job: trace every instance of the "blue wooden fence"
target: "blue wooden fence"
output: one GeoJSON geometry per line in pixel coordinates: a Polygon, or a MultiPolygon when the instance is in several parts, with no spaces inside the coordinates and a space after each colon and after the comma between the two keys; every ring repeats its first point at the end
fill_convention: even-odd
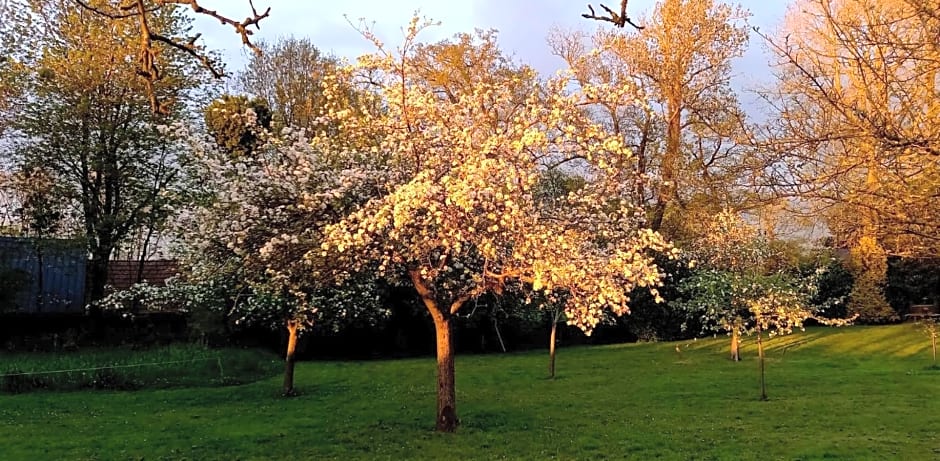
{"type": "Polygon", "coordinates": [[[72,240],[46,239],[41,241],[33,239],[0,236],[0,276],[6,280],[5,289],[13,291],[5,294],[4,298],[7,302],[6,310],[17,312],[83,312],[87,254],[83,245],[72,240]],[[40,267],[40,250],[42,257],[42,267],[40,267]]]}

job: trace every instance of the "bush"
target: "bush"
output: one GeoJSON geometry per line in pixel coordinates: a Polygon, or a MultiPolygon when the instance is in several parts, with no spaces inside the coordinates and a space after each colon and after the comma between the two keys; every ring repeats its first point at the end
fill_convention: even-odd
{"type": "Polygon", "coordinates": [[[19,269],[0,269],[0,313],[15,311],[18,307],[15,302],[17,294],[27,288],[31,282],[31,277],[29,273],[19,269]]]}

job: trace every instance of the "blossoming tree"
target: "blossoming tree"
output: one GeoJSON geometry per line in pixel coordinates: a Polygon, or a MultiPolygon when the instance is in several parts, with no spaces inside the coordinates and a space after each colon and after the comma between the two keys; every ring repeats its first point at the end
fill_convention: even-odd
{"type": "Polygon", "coordinates": [[[670,303],[675,307],[684,310],[700,321],[706,331],[725,331],[731,336],[731,359],[736,361],[740,360],[739,343],[741,336],[754,334],[756,338],[760,368],[761,400],[767,400],[763,343],[764,335],[772,336],[790,334],[795,329],[802,329],[807,320],[812,319],[823,324],[835,326],[845,325],[854,320],[826,318],[821,315],[829,305],[842,301],[838,299],[827,299],[818,304],[812,302],[818,291],[818,279],[825,270],[820,268],[813,274],[800,280],[786,271],[773,268],[774,259],[778,258],[770,244],[735,212],[726,209],[704,227],[702,235],[695,241],[690,253],[700,264],[699,271],[681,282],[678,288],[683,297],[670,303]]]}
{"type": "Polygon", "coordinates": [[[322,248],[307,254],[311,260],[330,258],[342,272],[368,271],[387,279],[412,284],[433,319],[436,331],[438,375],[437,430],[451,433],[457,426],[454,356],[453,319],[469,301],[485,293],[499,293],[511,283],[564,300],[567,321],[589,333],[608,310],[618,315],[629,313],[628,294],[635,286],[647,287],[655,293],[663,275],[652,259],[654,251],[674,251],[658,234],[645,228],[642,212],[630,204],[631,177],[619,166],[632,155],[622,141],[591,120],[584,108],[596,97],[636,98],[630,88],[583,88],[573,94],[564,75],[541,83],[530,68],[514,65],[499,52],[493,34],[481,33],[469,40],[465,35],[431,48],[416,44],[416,35],[424,24],[416,18],[408,29],[403,45],[394,52],[386,49],[377,41],[379,52],[361,59],[358,66],[382,99],[386,111],[362,127],[381,132],[379,150],[389,156],[386,192],[325,230],[322,248]],[[585,184],[549,206],[536,193],[541,173],[549,168],[566,168],[586,178],[585,184]]]}
{"type": "MultiPolygon", "coordinates": [[[[329,158],[313,148],[304,133],[287,130],[276,136],[266,132],[255,120],[255,113],[249,108],[243,112],[214,115],[240,121],[257,141],[244,148],[232,150],[199,136],[190,136],[192,155],[189,172],[195,205],[181,213],[178,229],[183,230],[181,252],[193,284],[219,279],[219,274],[226,274],[229,285],[230,311],[236,322],[284,326],[288,334],[284,387],[284,394],[293,394],[294,352],[299,332],[313,323],[330,323],[334,328],[353,317],[375,318],[381,315],[373,279],[366,277],[346,278],[343,287],[333,286],[333,278],[311,277],[311,262],[317,267],[329,267],[329,261],[304,258],[310,250],[319,247],[325,225],[334,223],[375,194],[380,174],[366,174],[361,168],[371,164],[362,157],[348,156],[329,158]]],[[[361,151],[363,145],[355,135],[334,137],[331,151],[361,151]]],[[[339,111],[348,106],[348,101],[337,97],[324,111],[339,111]]]]}

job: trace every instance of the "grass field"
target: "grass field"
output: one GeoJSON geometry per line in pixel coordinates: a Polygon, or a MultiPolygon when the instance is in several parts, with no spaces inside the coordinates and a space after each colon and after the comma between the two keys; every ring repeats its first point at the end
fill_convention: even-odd
{"type": "Polygon", "coordinates": [[[932,367],[927,337],[909,325],[817,329],[770,341],[767,372],[769,401],[759,401],[758,372],[753,343],[745,343],[743,363],[727,361],[724,340],[560,349],[557,380],[546,380],[546,352],[457,357],[458,411],[462,424],[457,434],[434,434],[435,380],[433,359],[360,362],[312,362],[299,364],[297,372],[298,398],[280,398],[278,376],[242,386],[125,391],[42,392],[0,396],[0,460],[185,460],[466,459],[811,460],[815,459],[940,460],[940,369],[932,367]]]}
{"type": "Polygon", "coordinates": [[[72,353],[0,353],[0,393],[22,393],[46,390],[78,390],[87,389],[110,390],[125,390],[216,386],[248,383],[273,376],[283,368],[274,354],[260,350],[238,349],[211,349],[195,345],[178,344],[169,346],[135,350],[129,348],[93,349],[72,353]]]}

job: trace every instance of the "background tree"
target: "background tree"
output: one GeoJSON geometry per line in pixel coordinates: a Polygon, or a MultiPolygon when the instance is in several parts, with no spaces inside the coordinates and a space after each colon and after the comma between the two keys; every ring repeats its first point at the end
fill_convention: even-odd
{"type": "Polygon", "coordinates": [[[825,2],[820,0],[802,0],[792,11],[777,38],[766,37],[777,56],[777,85],[765,95],[776,111],[768,130],[768,143],[764,150],[776,156],[776,164],[765,172],[765,179],[781,194],[801,197],[813,213],[824,218],[838,246],[852,249],[855,284],[849,309],[869,321],[883,321],[894,316],[883,295],[887,255],[936,256],[940,239],[940,173],[936,159],[940,152],[936,116],[940,111],[936,96],[936,77],[940,68],[940,50],[933,32],[939,24],[935,8],[919,0],[825,2]]]}
{"type": "Polygon", "coordinates": [[[643,27],[612,31],[600,30],[589,38],[577,33],[555,33],[550,40],[556,53],[570,64],[579,83],[596,85],[601,88],[638,85],[649,104],[646,108],[629,100],[595,104],[595,113],[630,144],[635,154],[623,168],[631,170],[637,177],[635,194],[637,202],[648,208],[651,229],[663,228],[670,237],[680,237],[684,219],[677,215],[669,221],[670,215],[681,211],[682,215],[708,204],[717,204],[718,208],[703,210],[704,217],[724,207],[740,205],[742,192],[734,187],[747,163],[740,143],[744,136],[744,115],[730,86],[732,59],[742,56],[747,44],[747,11],[739,7],[707,0],[665,0],[657,3],[651,15],[637,20],[643,27]]]}
{"type": "MultiPolygon", "coordinates": [[[[127,53],[129,43],[136,39],[134,25],[123,22],[113,22],[64,0],[46,0],[30,4],[35,23],[23,37],[21,46],[35,48],[16,50],[31,70],[25,83],[25,97],[10,125],[4,156],[17,165],[41,164],[57,178],[64,192],[58,201],[77,208],[91,260],[88,265],[89,285],[87,293],[90,301],[103,297],[109,262],[114,249],[135,229],[163,210],[165,192],[169,184],[178,179],[177,147],[172,131],[159,128],[157,122],[167,122],[166,118],[158,119],[149,109],[142,83],[134,78],[136,71],[132,54],[127,53]]],[[[169,51],[160,55],[166,71],[166,82],[175,84],[157,90],[159,96],[175,100],[185,99],[200,84],[201,71],[186,62],[180,52],[169,51]]],[[[177,8],[163,8],[151,20],[168,30],[185,30],[190,20],[177,8]]]]}
{"type": "Polygon", "coordinates": [[[808,318],[827,325],[844,325],[855,319],[830,318],[823,315],[831,305],[841,303],[841,299],[819,299],[819,279],[825,270],[822,266],[806,276],[777,261],[783,255],[734,212],[725,211],[716,216],[703,231],[695,246],[688,252],[699,264],[698,270],[681,282],[678,289],[683,297],[670,303],[675,307],[688,312],[702,323],[703,331],[724,331],[731,336],[731,360],[740,361],[739,343],[742,336],[756,334],[761,378],[761,400],[767,400],[763,343],[764,334],[771,336],[791,333],[795,329],[801,328],[808,318]]]}
{"type": "Polygon", "coordinates": [[[265,102],[273,114],[275,130],[282,127],[302,128],[315,131],[321,123],[317,120],[322,113],[322,107],[327,104],[324,93],[324,79],[335,72],[340,65],[337,59],[324,54],[307,38],[284,37],[271,42],[258,42],[257,46],[261,53],[252,55],[245,68],[237,73],[235,80],[237,89],[265,102]]]}
{"type": "Polygon", "coordinates": [[[707,222],[694,244],[689,249],[690,264],[698,269],[689,277],[681,281],[678,289],[681,297],[671,302],[674,307],[687,312],[702,325],[703,331],[720,331],[730,334],[730,356],[733,361],[740,361],[740,337],[753,331],[753,320],[747,302],[755,293],[747,293],[764,274],[767,260],[773,257],[772,250],[767,241],[761,237],[753,227],[748,225],[734,212],[726,209],[707,222]]]}
{"type": "Polygon", "coordinates": [[[647,229],[626,197],[615,161],[630,154],[619,138],[608,136],[605,130],[587,118],[582,110],[583,94],[566,94],[567,79],[559,79],[535,87],[532,70],[517,66],[514,72],[501,72],[499,55],[479,51],[496,48],[491,35],[478,34],[472,47],[462,47],[460,38],[441,48],[457,55],[471,85],[453,85],[450,96],[424,72],[415,36],[421,25],[416,18],[409,27],[406,41],[397,53],[384,50],[360,60],[382,98],[385,114],[362,125],[382,131],[380,150],[390,157],[386,192],[326,231],[322,251],[310,255],[331,258],[351,273],[367,271],[383,278],[412,284],[434,321],[437,343],[438,371],[437,430],[451,432],[457,428],[452,320],[470,300],[486,293],[500,293],[508,284],[519,283],[531,290],[549,295],[565,292],[568,323],[590,332],[609,307],[616,315],[628,312],[628,291],[638,285],[655,291],[662,275],[652,261],[652,252],[670,250],[660,236],[647,229]],[[536,187],[545,165],[577,160],[584,177],[592,179],[551,210],[536,202],[536,187]]]}

